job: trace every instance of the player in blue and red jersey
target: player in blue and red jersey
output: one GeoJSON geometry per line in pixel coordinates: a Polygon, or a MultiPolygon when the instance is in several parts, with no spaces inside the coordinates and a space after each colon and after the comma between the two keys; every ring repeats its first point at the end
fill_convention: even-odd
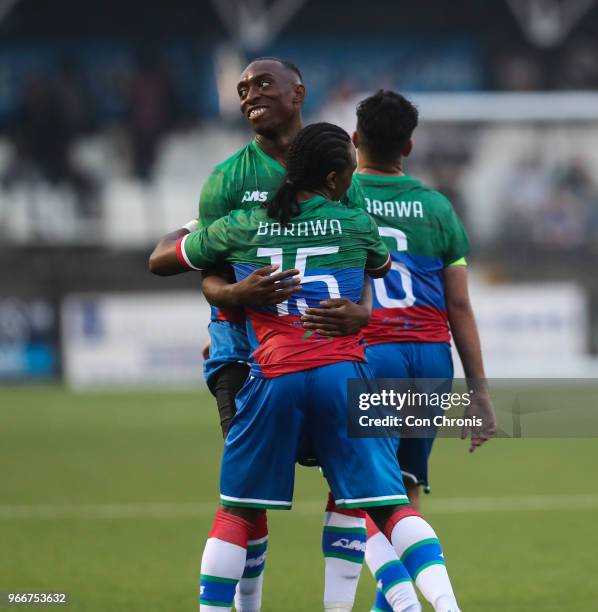
{"type": "Polygon", "coordinates": [[[232,263],[239,280],[268,260],[282,263],[292,259],[302,275],[302,288],[286,304],[248,309],[252,347],[252,374],[237,398],[238,409],[226,440],[221,475],[221,503],[202,560],[201,612],[231,609],[236,584],[243,574],[248,539],[265,508],[290,508],[292,498],[295,460],[303,429],[309,432],[315,452],[339,507],[366,508],[396,550],[408,550],[406,563],[418,576],[419,587],[438,612],[458,612],[441,549],[433,529],[409,506],[396,457],[397,442],[390,438],[349,438],[347,431],[347,379],[354,377],[367,378],[372,376],[364,362],[364,348],[359,336],[332,338],[303,332],[301,316],[308,307],[318,305],[324,296],[358,300],[362,293],[364,267],[374,277],[384,274],[391,262],[372,219],[360,209],[350,209],[337,202],[349,186],[355,164],[354,150],[345,131],[329,124],[315,124],[302,130],[289,149],[286,180],[267,208],[234,212],[205,229],[171,242],[164,264],[172,271],[209,266],[224,259],[232,263]]]}
{"type": "MultiPolygon", "coordinates": [[[[469,415],[482,417],[482,427],[471,432],[472,451],[493,435],[495,428],[493,409],[485,384],[485,376],[477,328],[468,296],[466,257],[470,246],[467,235],[450,202],[442,195],[403,172],[403,160],[412,150],[411,137],[419,119],[416,108],[402,96],[390,91],[381,91],[359,103],[357,113],[357,130],[353,140],[359,149],[358,181],[363,188],[367,210],[377,223],[380,232],[391,252],[393,270],[385,278],[373,280],[374,300],[371,321],[363,332],[368,345],[366,353],[368,362],[377,378],[414,379],[420,391],[433,384],[435,392],[450,391],[453,375],[450,338],[452,332],[471,388],[476,389],[469,415]]],[[[410,585],[401,581],[406,567],[418,586],[421,578],[398,560],[384,535],[369,523],[366,559],[380,587],[374,611],[400,609],[401,600],[406,606],[413,595],[410,585]]],[[[401,439],[398,456],[411,502],[418,507],[420,484],[428,488],[428,463],[433,437],[410,437],[401,439]]]]}
{"type": "MultiPolygon", "coordinates": [[[[260,58],[250,63],[241,75],[237,87],[241,111],[256,135],[252,141],[229,158],[216,166],[204,185],[200,197],[198,220],[164,237],[153,252],[151,265],[158,268],[164,243],[174,237],[180,237],[195,229],[207,227],[220,218],[237,209],[249,210],[262,205],[271,198],[280,185],[285,172],[284,164],[288,146],[301,127],[301,110],[305,94],[305,89],[300,71],[293,63],[275,58],[260,58]]],[[[292,293],[295,280],[286,277],[297,270],[280,271],[272,275],[274,267],[267,266],[238,283],[231,284],[230,268],[220,266],[204,271],[202,290],[212,306],[211,322],[209,328],[211,343],[204,369],[207,384],[216,397],[224,435],[234,414],[234,397],[244,382],[248,373],[249,345],[245,329],[245,316],[241,306],[248,303],[272,304],[287,299],[292,293]]],[[[365,325],[369,317],[370,303],[365,299],[362,305],[347,302],[333,303],[338,333],[351,333],[365,325]]],[[[344,202],[349,206],[360,206],[364,200],[357,184],[351,185],[344,202]]]]}
{"type": "MultiPolygon", "coordinates": [[[[150,268],[165,275],[169,270],[161,265],[165,247],[170,240],[184,236],[197,227],[206,228],[233,210],[249,210],[263,205],[279,187],[284,177],[286,152],[290,143],[301,126],[301,111],[305,90],[299,70],[292,63],[273,58],[254,60],[243,72],[237,86],[241,111],[256,134],[255,139],[215,168],[202,189],[199,208],[199,221],[164,237],[152,255],[150,268]]],[[[209,327],[211,346],[205,365],[206,380],[216,399],[224,436],[235,413],[235,397],[247,377],[250,347],[246,332],[244,311],[238,307],[247,304],[266,305],[283,302],[294,293],[297,281],[287,276],[300,271],[292,269],[272,274],[276,267],[271,265],[254,271],[238,282],[231,285],[230,268],[219,266],[203,272],[202,288],[213,309],[209,327]]],[[[323,544],[325,559],[325,602],[353,602],[363,555],[353,554],[350,560],[339,559],[334,546],[329,543],[331,530],[338,527],[365,531],[365,516],[358,511],[335,508],[333,501],[329,501],[326,511],[323,544]]],[[[323,301],[332,315],[334,329],[340,334],[354,333],[368,322],[371,293],[365,291],[360,305],[340,297],[323,301]]],[[[240,587],[244,600],[259,601],[262,576],[242,580],[240,587]]],[[[357,185],[352,184],[343,200],[347,206],[356,206],[364,201],[357,185]]],[[[250,544],[265,549],[267,542],[267,528],[264,520],[250,544]]],[[[303,462],[308,459],[302,449],[299,459],[303,462]]],[[[252,565],[247,574],[256,574],[252,565]]]]}

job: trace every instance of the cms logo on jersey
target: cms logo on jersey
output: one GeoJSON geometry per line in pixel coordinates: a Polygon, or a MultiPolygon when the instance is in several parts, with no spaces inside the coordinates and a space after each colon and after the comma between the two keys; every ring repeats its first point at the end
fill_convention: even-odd
{"type": "Polygon", "coordinates": [[[242,202],[267,202],[268,192],[252,191],[246,191],[242,199],[242,202]]]}
{"type": "Polygon", "coordinates": [[[350,540],[347,538],[342,538],[332,543],[332,547],[339,547],[344,549],[365,552],[366,548],[366,542],[358,540],[350,540]]]}

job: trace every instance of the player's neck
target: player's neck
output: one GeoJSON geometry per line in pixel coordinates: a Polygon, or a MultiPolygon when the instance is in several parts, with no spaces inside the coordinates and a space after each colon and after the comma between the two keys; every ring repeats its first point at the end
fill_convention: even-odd
{"type": "Polygon", "coordinates": [[[378,163],[365,159],[360,159],[358,165],[357,172],[360,174],[379,175],[390,176],[404,176],[405,174],[402,167],[402,158],[394,162],[384,163],[378,163]]]}
{"type": "Polygon", "coordinates": [[[318,190],[301,190],[297,192],[296,197],[296,201],[299,203],[310,200],[318,196],[321,196],[327,199],[332,199],[332,194],[328,190],[324,189],[318,190]]]}
{"type": "Polygon", "coordinates": [[[301,120],[299,119],[291,124],[287,129],[282,130],[277,134],[273,136],[266,136],[261,134],[257,134],[255,139],[257,144],[263,152],[284,166],[286,165],[286,158],[289,147],[297,134],[301,128],[301,120]]]}

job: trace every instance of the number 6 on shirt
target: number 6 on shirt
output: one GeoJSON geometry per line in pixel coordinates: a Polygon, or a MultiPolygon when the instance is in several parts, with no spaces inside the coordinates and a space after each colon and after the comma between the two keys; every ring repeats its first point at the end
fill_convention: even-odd
{"type": "MultiPolygon", "coordinates": [[[[391,270],[399,273],[401,278],[401,283],[406,296],[402,299],[391,298],[388,294],[385,283],[385,278],[378,278],[374,279],[374,288],[377,300],[383,308],[406,308],[412,306],[415,302],[415,298],[413,290],[411,273],[405,265],[396,261],[392,261],[391,270]]],[[[407,251],[407,238],[405,233],[398,229],[387,227],[379,227],[379,234],[383,237],[393,238],[397,244],[396,252],[407,251]]]]}

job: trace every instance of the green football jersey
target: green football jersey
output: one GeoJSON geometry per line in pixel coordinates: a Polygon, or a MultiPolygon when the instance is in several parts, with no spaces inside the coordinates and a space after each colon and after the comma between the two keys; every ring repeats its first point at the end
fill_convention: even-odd
{"type": "MultiPolygon", "coordinates": [[[[273,196],[285,177],[285,168],[277,161],[268,155],[253,140],[231,157],[216,166],[208,178],[201,192],[198,217],[200,228],[205,228],[235,210],[249,210],[262,206],[273,196]]],[[[243,362],[249,359],[250,349],[245,327],[245,318],[243,310],[238,308],[222,309],[211,307],[211,324],[209,328],[211,341],[210,356],[204,365],[204,371],[209,387],[219,369],[230,363],[243,362]]],[[[363,194],[358,183],[354,182],[347,194],[345,204],[349,206],[363,206],[363,194]]]]}
{"type": "Polygon", "coordinates": [[[363,347],[356,336],[330,339],[304,332],[300,319],[306,308],[318,306],[321,300],[341,297],[357,302],[361,299],[365,270],[380,270],[389,265],[389,255],[372,218],[359,208],[351,208],[318,196],[300,205],[300,214],[285,226],[268,216],[266,208],[261,207],[250,210],[236,210],[197,232],[184,236],[177,246],[180,261],[189,267],[197,269],[209,267],[223,261],[231,262],[238,282],[257,269],[273,262],[283,268],[299,268],[302,279],[302,289],[285,303],[270,307],[247,309],[249,334],[253,352],[253,374],[270,377],[337,362],[363,359],[363,347]]]}
{"type": "Polygon", "coordinates": [[[450,338],[444,292],[443,269],[462,259],[469,251],[468,236],[450,201],[443,195],[411,177],[358,174],[354,178],[363,188],[365,208],[375,221],[392,257],[392,271],[383,279],[373,280],[374,303],[371,321],[364,334],[368,344],[400,342],[449,342],[450,338]]]}
{"type": "Polygon", "coordinates": [[[275,193],[282,181],[285,174],[285,169],[280,163],[263,152],[253,139],[251,142],[225,161],[217,165],[205,183],[201,192],[199,207],[199,219],[200,227],[207,227],[215,221],[238,209],[248,210],[266,203],[275,193]]]}
{"type": "MultiPolygon", "coordinates": [[[[277,161],[265,153],[253,139],[251,142],[225,161],[217,165],[208,178],[201,192],[198,217],[200,228],[206,227],[218,219],[237,209],[249,210],[255,207],[263,205],[273,197],[285,176],[285,168],[277,161]]],[[[364,197],[360,185],[354,181],[343,201],[348,207],[363,207],[364,197]]]]}

